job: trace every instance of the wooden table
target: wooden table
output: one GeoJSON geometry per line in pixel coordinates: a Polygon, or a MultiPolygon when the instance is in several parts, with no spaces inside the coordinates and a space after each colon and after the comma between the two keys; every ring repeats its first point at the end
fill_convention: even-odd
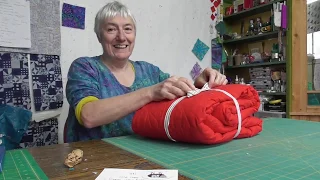
{"type": "MultiPolygon", "coordinates": [[[[101,140],[92,140],[90,141],[86,141],[71,143],[67,144],[69,143],[48,146],[31,148],[29,150],[37,162],[49,179],[69,179],[67,180],[76,179],[95,179],[101,172],[104,168],[108,168],[153,169],[165,169],[163,167],[131,153],[121,149],[115,146],[105,142],[101,140]],[[66,157],[71,151],[78,148],[84,151],[84,155],[83,160],[81,163],[74,167],[74,170],[69,170],[69,168],[63,164],[66,157]]],[[[190,179],[180,175],[178,179],[190,179]]]]}

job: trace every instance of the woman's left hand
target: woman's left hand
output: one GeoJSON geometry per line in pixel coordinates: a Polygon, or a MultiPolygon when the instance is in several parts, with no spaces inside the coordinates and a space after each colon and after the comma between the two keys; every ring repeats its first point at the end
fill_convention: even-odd
{"type": "Polygon", "coordinates": [[[205,68],[202,73],[195,79],[195,83],[194,83],[197,88],[202,88],[202,86],[206,83],[208,83],[209,87],[211,88],[222,85],[226,85],[228,82],[225,75],[222,74],[218,71],[211,68],[205,68]]]}

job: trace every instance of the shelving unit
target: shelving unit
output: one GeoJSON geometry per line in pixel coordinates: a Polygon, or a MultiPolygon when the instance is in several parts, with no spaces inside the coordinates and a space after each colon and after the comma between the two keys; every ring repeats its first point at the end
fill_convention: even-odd
{"type": "MultiPolygon", "coordinates": [[[[240,54],[250,54],[250,49],[257,44],[262,45],[263,52],[267,52],[271,54],[273,44],[278,43],[280,39],[285,47],[287,40],[286,32],[278,28],[274,28],[272,22],[270,22],[271,16],[271,10],[273,7],[273,3],[282,2],[285,0],[275,0],[268,3],[256,6],[224,17],[223,20],[227,29],[227,32],[232,33],[236,32],[239,35],[243,36],[239,38],[228,39],[221,41],[229,56],[236,48],[240,54]],[[249,27],[249,22],[252,18],[254,21],[258,18],[262,19],[262,23],[268,21],[271,25],[270,31],[261,33],[256,35],[247,35],[246,33],[249,27]],[[241,28],[243,31],[242,25],[244,28],[244,32],[241,32],[241,28]]],[[[246,84],[249,84],[256,87],[261,97],[270,97],[273,99],[282,99],[282,102],[273,106],[268,106],[267,111],[263,104],[262,106],[257,114],[259,114],[264,117],[269,113],[270,117],[286,117],[288,114],[288,110],[282,106],[285,104],[289,104],[289,98],[287,98],[287,92],[283,90],[277,91],[273,90],[273,85],[267,85],[262,84],[261,86],[253,83],[253,71],[257,68],[266,68],[268,72],[273,70],[281,72],[287,72],[289,62],[290,60],[288,55],[283,60],[277,59],[264,60],[263,62],[252,62],[239,65],[238,63],[233,62],[230,67],[228,61],[224,67],[226,76],[234,82],[236,76],[240,78],[244,78],[246,84]],[[270,108],[271,107],[279,106],[279,112],[274,112],[278,110],[270,108]],[[265,86],[267,88],[263,90],[260,89],[265,86]]],[[[226,0],[224,3],[224,9],[229,6],[231,1],[226,0]]],[[[267,79],[261,79],[261,81],[273,82],[269,76],[265,76],[267,79]]],[[[288,73],[286,79],[287,85],[283,88],[288,90],[288,73]]],[[[282,51],[284,55],[289,54],[285,51],[282,51]]],[[[261,51],[261,46],[258,47],[261,51]]]]}
{"type": "Polygon", "coordinates": [[[277,38],[278,34],[278,32],[276,31],[272,31],[274,32],[269,32],[258,35],[249,36],[237,39],[227,40],[222,43],[225,45],[234,44],[245,43],[257,41],[266,40],[274,38],[277,38]]]}
{"type": "Polygon", "coordinates": [[[275,95],[284,96],[287,94],[284,92],[259,92],[260,95],[272,95],[277,96],[275,95]]]}
{"type": "Polygon", "coordinates": [[[270,62],[256,63],[241,65],[227,66],[226,69],[231,69],[242,68],[257,67],[271,66],[276,65],[285,65],[286,63],[286,61],[278,61],[274,62],[270,62]]]}
{"type": "Polygon", "coordinates": [[[256,7],[251,8],[247,10],[244,10],[240,12],[236,13],[233,14],[228,16],[224,16],[224,21],[230,21],[237,20],[251,16],[262,13],[263,12],[269,11],[272,8],[273,4],[273,3],[282,2],[284,1],[282,0],[274,0],[274,1],[261,5],[260,5],[256,7]]]}

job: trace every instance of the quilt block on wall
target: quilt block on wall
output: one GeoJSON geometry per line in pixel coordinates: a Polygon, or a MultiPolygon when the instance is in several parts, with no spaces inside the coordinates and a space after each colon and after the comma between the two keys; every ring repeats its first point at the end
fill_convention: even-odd
{"type": "Polygon", "coordinates": [[[31,110],[31,103],[29,83],[28,60],[28,55],[24,53],[0,53],[0,104],[5,104],[23,108],[28,109],[26,110],[31,110]]]}
{"type": "Polygon", "coordinates": [[[24,134],[20,143],[20,147],[23,148],[34,147],[45,146],[49,145],[58,144],[58,119],[56,118],[50,118],[39,122],[31,121],[25,134],[24,134]]]}
{"type": "Polygon", "coordinates": [[[34,99],[35,111],[41,111],[60,108],[63,104],[63,88],[61,70],[60,61],[60,57],[56,55],[45,55],[31,54],[30,57],[32,80],[34,99]]]}

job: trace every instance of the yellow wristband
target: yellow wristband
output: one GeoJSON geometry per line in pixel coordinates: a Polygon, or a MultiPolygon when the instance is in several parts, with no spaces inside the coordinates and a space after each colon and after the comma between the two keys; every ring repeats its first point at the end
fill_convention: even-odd
{"type": "Polygon", "coordinates": [[[93,96],[88,96],[84,98],[77,104],[75,111],[75,114],[78,121],[82,126],[83,124],[83,123],[81,119],[81,115],[82,107],[87,103],[98,100],[98,98],[93,96]]]}

